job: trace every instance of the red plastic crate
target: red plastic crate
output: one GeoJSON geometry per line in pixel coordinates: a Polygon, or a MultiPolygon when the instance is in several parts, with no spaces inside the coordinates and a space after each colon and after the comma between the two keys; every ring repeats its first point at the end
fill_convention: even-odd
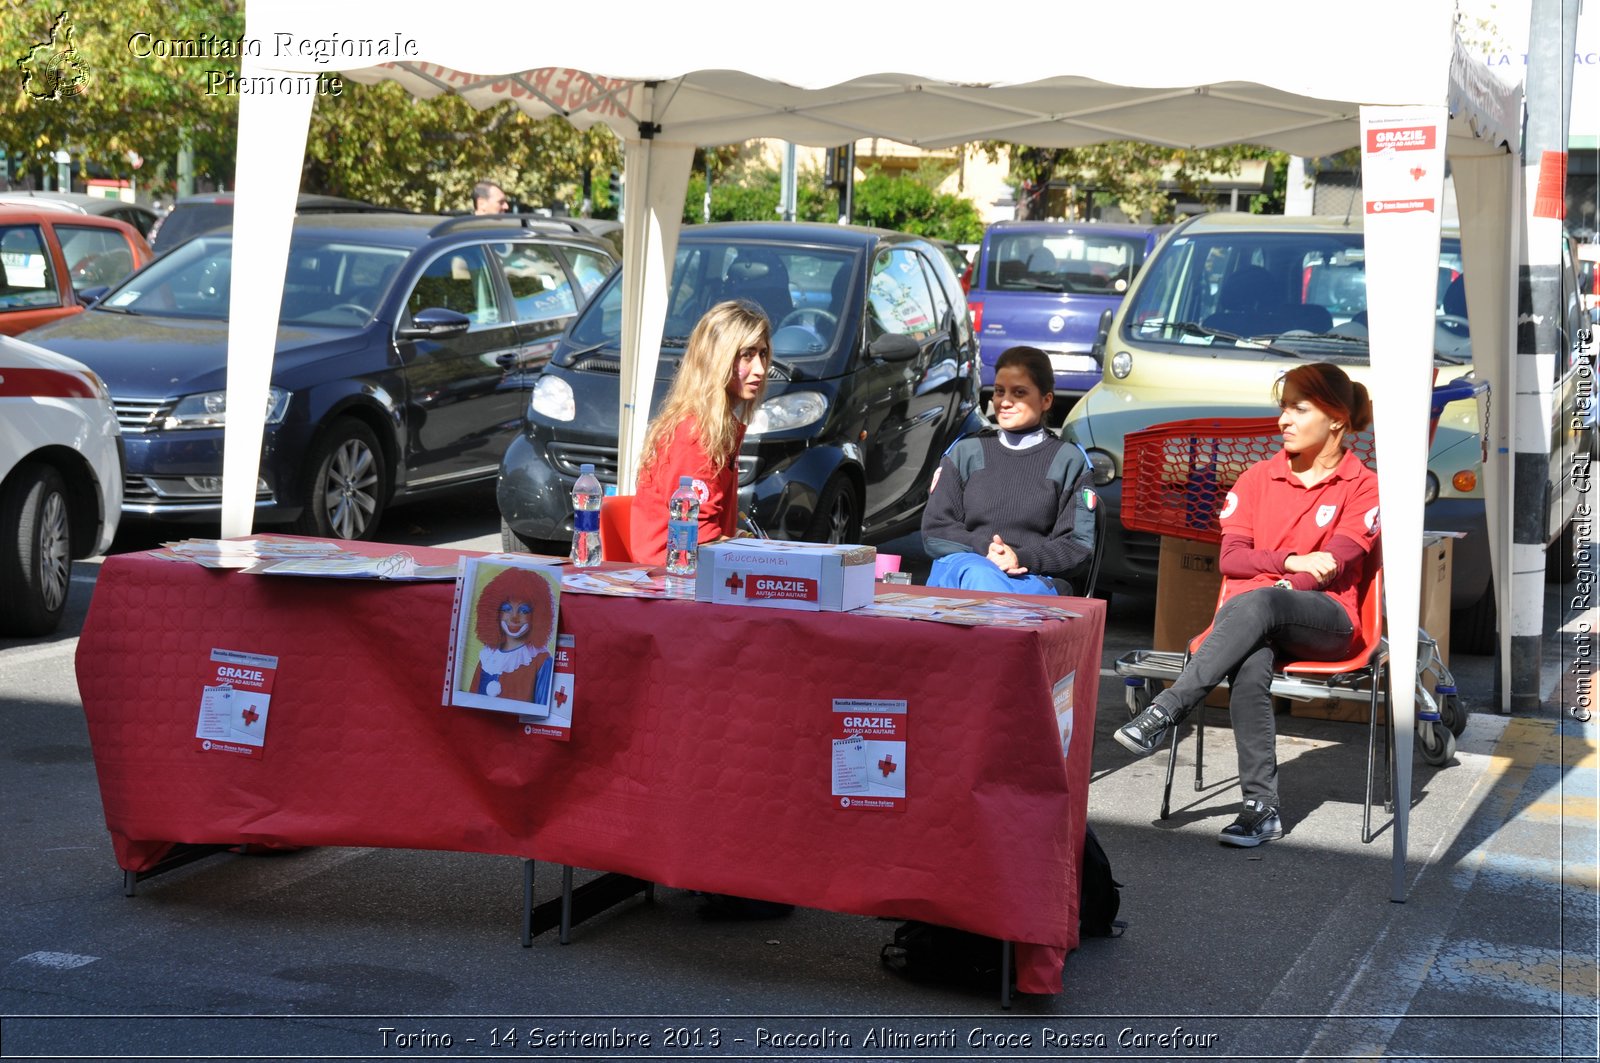
{"type": "MultiPolygon", "coordinates": [[[[1220,542],[1221,530],[1217,516],[1226,494],[1246,468],[1277,453],[1283,443],[1277,418],[1210,418],[1162,423],[1125,435],[1121,523],[1130,530],[1206,542],[1220,542]]],[[[1371,432],[1364,432],[1351,437],[1350,445],[1365,464],[1373,465],[1371,432]]]]}
{"type": "MultiPolygon", "coordinates": [[[[1281,447],[1281,432],[1276,418],[1205,418],[1160,423],[1125,435],[1121,521],[1127,529],[1203,542],[1220,542],[1221,530],[1217,516],[1226,493],[1249,466],[1276,453],[1281,447]]],[[[1481,460],[1486,460],[1490,409],[1487,383],[1460,379],[1434,387],[1430,405],[1430,439],[1445,406],[1452,402],[1475,399],[1479,403],[1481,460]]],[[[1365,465],[1375,468],[1374,439],[1370,428],[1349,438],[1349,444],[1365,465]]]]}

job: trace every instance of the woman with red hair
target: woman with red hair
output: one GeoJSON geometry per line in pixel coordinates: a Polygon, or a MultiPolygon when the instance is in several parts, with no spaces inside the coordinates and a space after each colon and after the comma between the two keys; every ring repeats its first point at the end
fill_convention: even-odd
{"type": "Polygon", "coordinates": [[[548,647],[552,632],[554,611],[551,587],[539,574],[518,568],[508,568],[491,578],[478,599],[475,620],[475,633],[482,645],[469,692],[535,704],[548,704],[554,663],[548,647]]]}
{"type": "Polygon", "coordinates": [[[1230,712],[1237,748],[1244,811],[1219,836],[1222,844],[1249,848],[1281,836],[1271,679],[1275,655],[1304,660],[1338,660],[1347,653],[1358,624],[1358,590],[1379,531],[1377,478],[1345,444],[1347,436],[1370,425],[1372,408],[1366,389],[1331,363],[1313,363],[1289,371],[1275,385],[1283,447],[1276,454],[1248,468],[1227,495],[1219,516],[1223,533],[1218,568],[1231,583],[1246,585],[1219,607],[1211,631],[1172,686],[1156,695],[1149,707],[1114,734],[1120,745],[1141,756],[1149,754],[1226,677],[1230,683],[1230,712]]]}

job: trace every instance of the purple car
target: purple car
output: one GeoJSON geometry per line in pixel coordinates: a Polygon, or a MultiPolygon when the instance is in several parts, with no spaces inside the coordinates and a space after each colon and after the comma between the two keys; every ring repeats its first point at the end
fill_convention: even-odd
{"type": "MultiPolygon", "coordinates": [[[[1057,393],[1075,400],[1101,379],[1100,356],[1092,353],[1102,312],[1114,309],[1167,226],[1045,222],[1000,222],[987,228],[975,265],[968,303],[980,344],[982,397],[985,410],[993,390],[995,360],[1010,347],[1027,344],[1044,350],[1052,359],[1057,393]]],[[[1056,408],[1063,416],[1069,403],[1060,402],[1056,408]]]]}

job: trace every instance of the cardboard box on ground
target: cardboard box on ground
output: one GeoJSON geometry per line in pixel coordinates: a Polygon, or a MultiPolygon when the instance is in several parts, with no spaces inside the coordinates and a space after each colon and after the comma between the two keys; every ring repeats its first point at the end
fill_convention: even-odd
{"type": "MultiPolygon", "coordinates": [[[[1194,636],[1205,629],[1212,620],[1222,575],[1217,571],[1218,545],[1162,536],[1159,558],[1153,648],[1159,650],[1183,650],[1194,636]]],[[[1447,664],[1450,629],[1450,591],[1452,575],[1452,538],[1428,533],[1423,540],[1422,583],[1419,601],[1419,624],[1438,642],[1441,661],[1447,664]]],[[[1319,702],[1290,702],[1291,715],[1366,723],[1367,715],[1366,700],[1330,699],[1319,702]]],[[[1208,705],[1227,708],[1228,689],[1219,687],[1207,700],[1208,705]]],[[[1221,723],[1227,718],[1211,715],[1207,723],[1221,723]]]]}

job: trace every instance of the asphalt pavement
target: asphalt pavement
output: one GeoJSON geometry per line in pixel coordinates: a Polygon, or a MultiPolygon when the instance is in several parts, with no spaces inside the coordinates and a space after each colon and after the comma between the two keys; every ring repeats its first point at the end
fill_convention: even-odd
{"type": "MultiPolygon", "coordinates": [[[[1492,713],[1493,663],[1459,655],[1451,663],[1472,716],[1452,764],[1415,767],[1405,904],[1389,900],[1391,832],[1360,841],[1366,726],[1280,715],[1279,751],[1287,836],[1253,851],[1222,848],[1215,835],[1238,811],[1231,736],[1226,726],[1207,726],[1205,791],[1192,789],[1192,741],[1183,744],[1171,819],[1157,818],[1164,754],[1136,761],[1110,737],[1126,716],[1114,658],[1149,643],[1152,600],[1118,593],[1111,603],[1098,705],[1089,815],[1122,885],[1122,937],[1088,940],[1068,958],[1061,996],[1018,996],[1007,1012],[992,994],[908,983],[878,962],[895,924],[812,909],[769,922],[707,922],[694,896],[662,888],[653,902],[629,901],[577,927],[566,947],[547,934],[519,945],[520,860],[471,854],[365,849],[310,849],[276,855],[219,854],[146,882],[127,898],[108,841],[74,675],[76,636],[97,566],[79,565],[68,628],[52,640],[0,641],[0,801],[4,809],[0,981],[0,1057],[48,1059],[527,1058],[613,1059],[1424,1058],[1596,1058],[1597,1036],[1596,725],[1567,712],[1594,694],[1591,641],[1597,613],[1551,587],[1544,710],[1510,718],[1492,713]]],[[[479,500],[440,511],[412,506],[389,514],[383,539],[497,550],[492,503],[479,500]]],[[[149,546],[174,529],[119,536],[119,548],[149,546]]],[[[540,865],[535,893],[554,897],[560,871],[540,865]]],[[[909,569],[926,563],[903,541],[909,569]]]]}

